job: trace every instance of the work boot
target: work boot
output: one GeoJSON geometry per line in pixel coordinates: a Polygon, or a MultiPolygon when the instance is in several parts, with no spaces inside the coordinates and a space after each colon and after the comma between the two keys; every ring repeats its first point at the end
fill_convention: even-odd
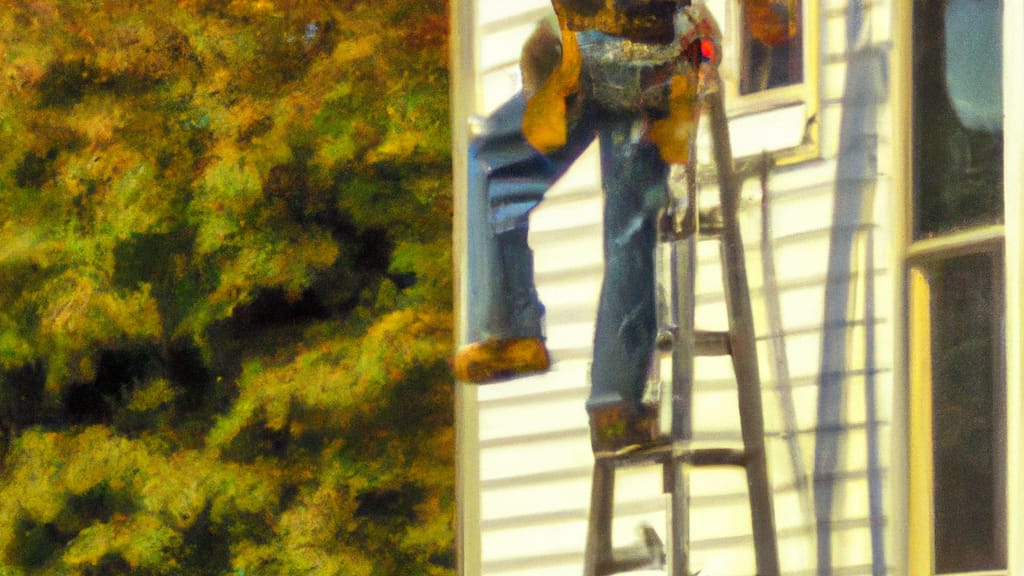
{"type": "Polygon", "coordinates": [[[490,339],[464,346],[457,351],[454,361],[454,371],[456,380],[480,384],[546,371],[550,366],[550,358],[543,340],[539,338],[504,338],[500,339],[490,339]]]}
{"type": "Polygon", "coordinates": [[[592,448],[595,453],[613,453],[632,448],[641,448],[653,444],[660,436],[660,427],[658,419],[658,410],[656,405],[638,404],[623,402],[589,409],[592,448]]]}

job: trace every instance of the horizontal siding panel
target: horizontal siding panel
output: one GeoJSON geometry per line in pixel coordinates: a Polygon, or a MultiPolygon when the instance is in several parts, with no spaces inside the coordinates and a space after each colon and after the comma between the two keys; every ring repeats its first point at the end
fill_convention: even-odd
{"type": "MultiPolygon", "coordinates": [[[[594,321],[590,320],[571,324],[565,323],[555,325],[549,324],[547,328],[547,345],[550,353],[556,363],[564,359],[573,361],[586,360],[588,368],[593,345],[594,333],[594,321]],[[581,353],[586,354],[585,358],[580,358],[581,353]]],[[[576,377],[570,383],[577,386],[587,385],[589,381],[589,372],[584,372],[576,377]]]]}
{"type": "Polygon", "coordinates": [[[576,437],[558,437],[539,442],[509,444],[482,449],[480,456],[482,481],[493,479],[505,479],[534,474],[553,474],[585,466],[589,467],[592,463],[587,436],[580,435],[576,437]]]}
{"type": "Polygon", "coordinates": [[[563,576],[570,574],[582,573],[583,552],[574,552],[544,557],[534,557],[527,559],[518,559],[486,562],[483,566],[484,574],[499,576],[563,576]]]}
{"type": "Polygon", "coordinates": [[[523,524],[530,524],[536,519],[548,514],[563,514],[574,520],[586,519],[589,505],[590,477],[587,475],[553,479],[547,482],[534,482],[509,486],[489,491],[482,499],[482,521],[485,529],[498,529],[504,526],[515,526],[523,524]],[[562,506],[556,511],[552,511],[549,503],[553,501],[561,502],[562,506]]]}
{"type": "Polygon", "coordinates": [[[823,15],[822,31],[822,37],[824,41],[825,54],[823,59],[831,59],[843,57],[848,53],[847,34],[847,27],[846,10],[826,10],[823,15]]]}
{"type": "Polygon", "coordinates": [[[501,530],[487,530],[482,533],[483,563],[507,561],[513,559],[524,559],[537,556],[576,554],[582,559],[582,550],[586,535],[586,522],[576,519],[544,522],[539,520],[530,526],[501,530]]]}
{"type": "Polygon", "coordinates": [[[596,192],[594,188],[590,188],[589,192],[586,196],[580,195],[575,196],[571,201],[556,202],[545,202],[531,215],[530,226],[531,238],[535,240],[538,244],[551,242],[561,235],[574,230],[585,230],[593,236],[600,237],[603,217],[603,202],[600,194],[596,192]]]}
{"type": "MultiPolygon", "coordinates": [[[[799,194],[786,194],[786,190],[781,188],[776,179],[771,179],[769,185],[770,203],[769,207],[772,226],[772,240],[777,242],[782,235],[793,235],[820,229],[831,224],[834,204],[833,189],[820,184],[813,188],[807,187],[799,189],[799,194]]],[[[760,236],[760,230],[758,225],[758,236],[760,236]]],[[[761,238],[755,237],[759,243],[761,238]]]]}
{"type": "MultiPolygon", "coordinates": [[[[802,126],[808,117],[807,105],[799,104],[774,109],[756,114],[733,118],[729,120],[730,138],[735,159],[759,156],[766,147],[764,134],[774,134],[770,142],[773,149],[785,149],[800,146],[803,135],[801,131],[792,129],[793,126],[802,126]]],[[[698,155],[702,159],[701,164],[710,164],[711,152],[709,131],[704,130],[698,140],[698,155]]]]}
{"type": "Polygon", "coordinates": [[[480,72],[484,72],[518,63],[521,48],[536,28],[536,24],[532,22],[525,22],[506,27],[503,27],[481,37],[479,50],[477,54],[477,63],[480,72]]]}
{"type": "Polygon", "coordinates": [[[830,101],[837,101],[842,99],[846,92],[846,80],[848,69],[848,64],[844,59],[825,62],[822,68],[822,91],[821,96],[823,100],[830,101]]]}
{"type": "MultiPolygon", "coordinates": [[[[769,176],[769,185],[773,202],[785,199],[794,194],[798,195],[797,201],[808,195],[827,194],[830,199],[836,172],[836,161],[832,159],[819,158],[799,165],[781,166],[772,170],[769,176]]],[[[756,197],[760,197],[760,184],[754,177],[745,183],[744,196],[750,195],[749,190],[753,190],[756,197]]]]}
{"type": "Polygon", "coordinates": [[[588,424],[583,404],[586,395],[583,385],[582,377],[585,373],[578,371],[572,373],[578,377],[577,386],[560,393],[513,403],[507,402],[494,406],[482,403],[480,411],[480,440],[484,443],[506,440],[511,442],[517,438],[548,434],[563,434],[567,431],[584,430],[588,424]]]}
{"type": "Polygon", "coordinates": [[[521,87],[521,81],[518,62],[514,62],[504,66],[490,70],[481,76],[481,90],[477,93],[480,100],[481,115],[485,116],[498,108],[506,102],[509,94],[516,93],[521,87]]]}
{"type": "MultiPolygon", "coordinates": [[[[822,104],[819,110],[819,121],[820,131],[819,150],[821,157],[833,162],[837,161],[842,111],[841,101],[837,100],[833,100],[822,104]]],[[[833,180],[835,177],[835,171],[833,171],[833,180]]]]}

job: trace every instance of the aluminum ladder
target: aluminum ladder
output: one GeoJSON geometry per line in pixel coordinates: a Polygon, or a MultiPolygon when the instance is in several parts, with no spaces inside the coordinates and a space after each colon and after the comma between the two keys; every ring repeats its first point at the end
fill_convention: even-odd
{"type": "Polygon", "coordinates": [[[778,576],[779,564],[772,499],[766,460],[761,390],[750,296],[738,216],[739,182],[734,170],[728,127],[721,90],[712,88],[702,99],[711,123],[712,146],[720,190],[719,210],[702,214],[697,206],[695,150],[687,167],[687,197],[674,199],[662,220],[660,241],[669,243],[669,270],[671,290],[667,305],[671,322],[659,328],[658,349],[672,354],[671,433],[647,445],[631,447],[616,453],[595,453],[590,512],[585,553],[584,576],[602,576],[634,570],[654,560],[649,556],[659,553],[660,541],[652,545],[648,534],[648,557],[629,549],[614,549],[611,534],[616,469],[654,464],[663,468],[663,491],[669,495],[669,575],[691,576],[689,564],[688,469],[709,466],[733,466],[743,468],[746,473],[757,576],[778,576]],[[737,387],[743,449],[727,448],[694,449],[691,445],[691,416],[694,357],[730,355],[737,387]],[[710,238],[719,242],[729,330],[721,332],[697,331],[694,326],[694,295],[697,241],[710,238]]]}

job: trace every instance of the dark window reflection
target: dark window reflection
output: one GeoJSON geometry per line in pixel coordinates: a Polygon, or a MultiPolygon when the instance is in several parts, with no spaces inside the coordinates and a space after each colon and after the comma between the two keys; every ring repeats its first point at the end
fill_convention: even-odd
{"type": "Polygon", "coordinates": [[[778,0],[769,6],[757,7],[742,7],[744,24],[742,38],[740,76],[740,94],[747,94],[800,83],[803,79],[803,43],[801,15],[802,0],[778,0]]]}
{"type": "Polygon", "coordinates": [[[1004,401],[1002,291],[1001,252],[953,258],[930,266],[928,270],[931,286],[934,454],[935,548],[936,572],[942,574],[1006,568],[1005,534],[1004,401]]]}
{"type": "Polygon", "coordinates": [[[914,33],[914,92],[913,96],[915,169],[914,238],[923,238],[976,225],[1002,222],[1002,163],[1003,145],[1001,87],[1001,0],[915,0],[914,33]]]}

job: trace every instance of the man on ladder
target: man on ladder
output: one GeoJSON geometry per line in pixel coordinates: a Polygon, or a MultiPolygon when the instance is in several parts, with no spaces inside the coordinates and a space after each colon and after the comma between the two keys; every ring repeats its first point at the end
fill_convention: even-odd
{"type": "Polygon", "coordinates": [[[656,339],[654,255],[658,212],[668,203],[667,180],[670,163],[685,163],[696,124],[696,97],[702,68],[717,65],[717,28],[704,7],[689,6],[688,0],[552,0],[562,29],[560,41],[541,27],[524,49],[524,90],[486,120],[482,134],[471,144],[471,204],[486,196],[486,221],[470,223],[469,240],[470,344],[458,351],[455,364],[460,381],[483,382],[549,367],[542,334],[543,308],[537,297],[532,278],[532,256],[527,243],[528,214],[550,186],[597,136],[600,140],[605,196],[605,270],[595,334],[591,395],[587,402],[595,450],[613,450],[650,440],[656,430],[655,413],[641,401],[656,339]]]}
{"type": "MultiPolygon", "coordinates": [[[[643,404],[643,395],[658,338],[655,256],[661,213],[672,204],[667,185],[669,165],[690,162],[702,93],[710,80],[716,92],[720,32],[706,8],[684,0],[552,0],[560,25],[560,39],[542,27],[532,36],[523,53],[524,90],[490,116],[470,148],[469,249],[469,344],[458,351],[454,365],[459,380],[482,383],[549,367],[543,340],[543,309],[533,284],[531,252],[527,244],[528,214],[550,186],[597,136],[600,141],[605,205],[604,228],[605,271],[596,324],[590,395],[586,402],[596,463],[585,575],[611,574],[628,567],[617,561],[609,539],[615,467],[652,462],[665,466],[666,492],[672,493],[673,576],[687,576],[685,464],[744,465],[748,476],[759,575],[772,576],[779,572],[764,454],[759,387],[747,289],[735,213],[736,197],[726,136],[724,156],[716,137],[716,160],[721,174],[724,222],[723,256],[730,313],[730,332],[718,335],[726,354],[732,354],[739,388],[745,450],[686,451],[687,432],[674,421],[672,438],[661,437],[656,407],[643,404]]],[[[676,325],[674,364],[692,365],[694,334],[680,335],[685,324],[676,325]]],[[[674,391],[673,420],[681,420],[690,400],[674,391]]],[[[719,92],[717,101],[718,125],[725,125],[719,92]]],[[[673,288],[693,292],[691,274],[686,285],[673,288]]],[[[687,233],[675,230],[677,241],[687,233]]]]}

